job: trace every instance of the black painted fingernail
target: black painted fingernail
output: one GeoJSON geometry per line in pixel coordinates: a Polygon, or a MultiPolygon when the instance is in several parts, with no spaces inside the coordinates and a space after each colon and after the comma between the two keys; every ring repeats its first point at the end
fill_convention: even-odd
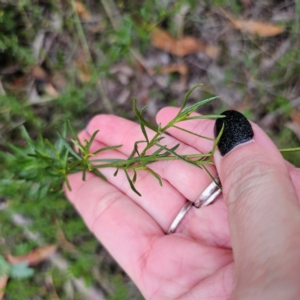
{"type": "Polygon", "coordinates": [[[252,139],[254,134],[251,125],[245,116],[238,112],[233,110],[229,110],[220,114],[227,116],[224,118],[220,118],[216,120],[214,129],[215,137],[217,137],[222,128],[224,123],[224,130],[219,142],[218,147],[221,154],[223,156],[229,152],[235,147],[252,139]]]}

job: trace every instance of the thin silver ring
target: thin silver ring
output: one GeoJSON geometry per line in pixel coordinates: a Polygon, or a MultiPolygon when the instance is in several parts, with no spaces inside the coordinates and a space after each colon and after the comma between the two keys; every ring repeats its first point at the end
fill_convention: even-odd
{"type": "Polygon", "coordinates": [[[188,200],[187,201],[183,207],[177,215],[173,221],[167,233],[168,234],[174,233],[182,220],[192,206],[195,206],[196,208],[200,208],[208,205],[213,203],[220,194],[221,192],[220,184],[220,180],[217,176],[212,183],[206,188],[196,200],[195,202],[192,202],[188,200]]]}

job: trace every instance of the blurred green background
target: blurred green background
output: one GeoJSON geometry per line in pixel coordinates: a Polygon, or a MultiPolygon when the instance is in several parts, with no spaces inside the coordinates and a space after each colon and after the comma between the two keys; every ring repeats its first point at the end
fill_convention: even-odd
{"type": "MultiPolygon", "coordinates": [[[[227,109],[239,110],[263,128],[280,148],[299,146],[300,132],[300,1],[259,1],[247,0],[183,1],[91,0],[76,1],[42,0],[38,1],[22,0],[18,1],[2,0],[0,4],[0,149],[0,283],[5,263],[4,257],[8,253],[16,256],[30,253],[34,249],[49,244],[57,246],[56,256],[41,261],[33,267],[33,274],[26,274],[26,267],[18,272],[22,279],[11,276],[6,286],[5,299],[143,299],[134,284],[87,229],[72,206],[66,200],[61,189],[51,189],[57,178],[45,176],[45,172],[28,153],[32,153],[34,147],[45,150],[48,145],[42,142],[41,137],[46,138],[53,143],[59,143],[55,129],[64,127],[67,117],[78,131],[84,128],[92,116],[101,113],[110,113],[133,119],[132,99],[136,97],[139,107],[148,106],[145,115],[149,122],[154,123],[156,113],[164,106],[179,106],[188,90],[197,83],[203,83],[202,87],[192,94],[190,103],[218,95],[218,100],[202,108],[201,113],[219,113],[227,109]]],[[[299,166],[299,152],[284,155],[290,161],[299,166]]]]}

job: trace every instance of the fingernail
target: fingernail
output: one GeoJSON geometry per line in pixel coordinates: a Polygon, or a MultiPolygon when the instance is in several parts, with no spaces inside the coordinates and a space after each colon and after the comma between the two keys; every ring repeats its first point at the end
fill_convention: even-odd
{"type": "Polygon", "coordinates": [[[219,150],[222,156],[226,155],[229,152],[235,147],[252,139],[254,135],[251,125],[245,116],[238,112],[231,110],[227,110],[221,114],[227,116],[224,118],[220,118],[216,120],[214,129],[215,137],[217,137],[222,128],[224,123],[224,130],[219,142],[218,145],[219,150]]]}

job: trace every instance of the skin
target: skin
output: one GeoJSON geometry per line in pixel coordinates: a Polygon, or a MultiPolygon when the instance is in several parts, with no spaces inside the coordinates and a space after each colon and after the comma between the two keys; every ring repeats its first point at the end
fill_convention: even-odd
{"type": "MultiPolygon", "coordinates": [[[[72,191],[66,190],[66,195],[76,208],[88,227],[135,282],[146,299],[298,299],[300,295],[299,281],[300,263],[300,210],[299,206],[300,186],[300,171],[284,160],[274,144],[257,125],[253,124],[254,139],[235,148],[223,157],[217,150],[215,156],[216,167],[210,166],[210,172],[214,175],[219,174],[223,187],[223,193],[213,205],[201,209],[191,208],[173,235],[165,234],[173,220],[187,200],[194,201],[211,181],[206,172],[181,161],[158,162],[149,166],[163,178],[163,189],[152,175],[142,171],[138,175],[136,186],[143,196],[141,197],[132,192],[122,171],[114,178],[114,169],[101,169],[109,182],[105,182],[92,174],[88,174],[86,182],[81,181],[81,174],[69,175],[72,191]]],[[[113,115],[100,115],[93,118],[85,130],[79,134],[80,140],[89,139],[94,131],[100,129],[90,151],[94,151],[100,147],[122,144],[122,148],[98,154],[102,158],[126,158],[131,152],[135,141],[143,139],[139,125],[135,123],[113,115]]],[[[162,142],[170,147],[181,142],[178,152],[182,154],[201,153],[211,151],[212,142],[185,133],[176,129],[170,129],[171,136],[167,136],[162,142]]],[[[181,127],[212,138],[214,121],[208,120],[181,122],[181,127]]],[[[157,122],[164,125],[178,113],[178,108],[165,108],[157,114],[157,122]]]]}

